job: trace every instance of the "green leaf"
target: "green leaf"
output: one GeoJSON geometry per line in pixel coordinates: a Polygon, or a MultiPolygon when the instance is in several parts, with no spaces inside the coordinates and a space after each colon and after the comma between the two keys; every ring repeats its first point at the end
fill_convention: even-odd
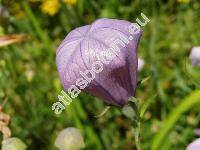
{"type": "Polygon", "coordinates": [[[138,80],[137,86],[141,86],[139,85],[143,84],[148,81],[151,77],[151,76],[152,75],[148,76],[145,78],[139,81],[138,80]]]}
{"type": "Polygon", "coordinates": [[[168,116],[166,120],[163,123],[163,125],[160,130],[155,136],[152,143],[151,148],[153,150],[158,150],[160,147],[163,141],[163,139],[167,138],[166,136],[168,135],[170,131],[176,123],[180,117],[183,113],[189,110],[194,106],[197,105],[197,107],[200,103],[200,90],[196,90],[182,100],[180,104],[175,107],[168,116]]]}
{"type": "Polygon", "coordinates": [[[151,97],[146,101],[145,102],[141,107],[139,113],[140,111],[140,118],[143,118],[144,115],[147,110],[152,102],[153,102],[153,99],[154,101],[157,95],[155,95],[151,97]]]}

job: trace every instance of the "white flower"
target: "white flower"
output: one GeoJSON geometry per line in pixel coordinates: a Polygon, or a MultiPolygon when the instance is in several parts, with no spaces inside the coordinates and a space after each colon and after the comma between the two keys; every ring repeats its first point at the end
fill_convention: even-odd
{"type": "Polygon", "coordinates": [[[138,71],[142,69],[145,63],[143,59],[139,58],[138,59],[138,71]]]}
{"type": "Polygon", "coordinates": [[[197,139],[193,142],[187,146],[187,150],[200,150],[200,138],[198,139],[197,139]]]}
{"type": "Polygon", "coordinates": [[[56,140],[55,145],[60,150],[79,150],[85,147],[84,141],[81,133],[79,129],[72,127],[68,127],[70,128],[67,128],[61,131],[58,136],[56,140]]]}
{"type": "Polygon", "coordinates": [[[200,66],[200,46],[198,47],[194,47],[191,49],[190,56],[190,60],[192,65],[195,66],[200,66]]]}

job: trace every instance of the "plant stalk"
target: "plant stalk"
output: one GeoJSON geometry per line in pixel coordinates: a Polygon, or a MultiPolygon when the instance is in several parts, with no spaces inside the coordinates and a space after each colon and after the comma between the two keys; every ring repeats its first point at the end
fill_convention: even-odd
{"type": "Polygon", "coordinates": [[[140,122],[137,122],[137,126],[135,128],[135,142],[137,150],[141,150],[140,136],[140,122]]]}

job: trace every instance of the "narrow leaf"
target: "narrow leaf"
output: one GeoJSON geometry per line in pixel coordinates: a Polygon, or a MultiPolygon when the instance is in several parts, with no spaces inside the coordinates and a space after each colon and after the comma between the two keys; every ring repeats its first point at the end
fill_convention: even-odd
{"type": "Polygon", "coordinates": [[[140,110],[140,118],[143,118],[144,115],[147,110],[152,102],[153,102],[153,99],[154,101],[157,95],[155,95],[151,97],[147,100],[145,102],[141,107],[140,110]]]}
{"type": "Polygon", "coordinates": [[[170,131],[174,126],[182,114],[187,111],[191,109],[192,107],[197,106],[200,104],[200,90],[195,90],[197,91],[192,92],[189,96],[185,97],[186,98],[182,100],[180,104],[175,107],[168,116],[166,120],[163,123],[163,125],[159,132],[156,134],[153,140],[151,148],[152,150],[156,150],[160,149],[161,145],[163,141],[163,139],[167,138],[166,136],[168,135],[170,131]]]}

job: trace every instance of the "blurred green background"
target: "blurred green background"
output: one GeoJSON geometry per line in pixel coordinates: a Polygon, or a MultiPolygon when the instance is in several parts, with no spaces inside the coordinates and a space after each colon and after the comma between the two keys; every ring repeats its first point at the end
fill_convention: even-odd
{"type": "MultiPolygon", "coordinates": [[[[30,150],[51,150],[55,149],[54,144],[57,132],[67,127],[74,126],[82,130],[86,145],[86,149],[93,150],[130,150],[135,149],[134,136],[131,129],[132,125],[131,121],[125,118],[117,108],[112,108],[102,117],[98,119],[94,117],[104,109],[106,105],[92,96],[82,93],[60,116],[56,116],[51,109],[52,104],[57,100],[62,88],[55,65],[55,53],[58,46],[67,34],[73,29],[80,26],[88,24],[101,17],[123,19],[133,22],[135,22],[136,18],[141,18],[140,13],[144,13],[151,21],[144,27],[143,35],[140,42],[138,52],[140,57],[144,59],[146,63],[142,71],[138,72],[139,80],[151,75],[150,80],[139,86],[137,91],[136,96],[142,103],[150,97],[157,94],[156,98],[151,104],[142,121],[141,134],[142,149],[146,150],[150,149],[154,139],[163,126],[168,126],[163,123],[169,113],[176,109],[184,98],[191,94],[197,89],[200,76],[198,71],[190,67],[188,59],[189,52],[192,47],[200,44],[200,2],[196,0],[123,0],[22,0],[0,0],[0,36],[12,34],[24,34],[28,37],[22,42],[0,48],[0,103],[9,98],[4,108],[4,112],[8,113],[12,118],[10,127],[12,131],[12,136],[18,137],[24,141],[28,146],[30,150]]],[[[162,146],[159,150],[183,150],[192,141],[197,138],[193,131],[200,126],[200,108],[198,104],[189,108],[179,116],[178,120],[168,132],[162,141],[162,146]]]]}

